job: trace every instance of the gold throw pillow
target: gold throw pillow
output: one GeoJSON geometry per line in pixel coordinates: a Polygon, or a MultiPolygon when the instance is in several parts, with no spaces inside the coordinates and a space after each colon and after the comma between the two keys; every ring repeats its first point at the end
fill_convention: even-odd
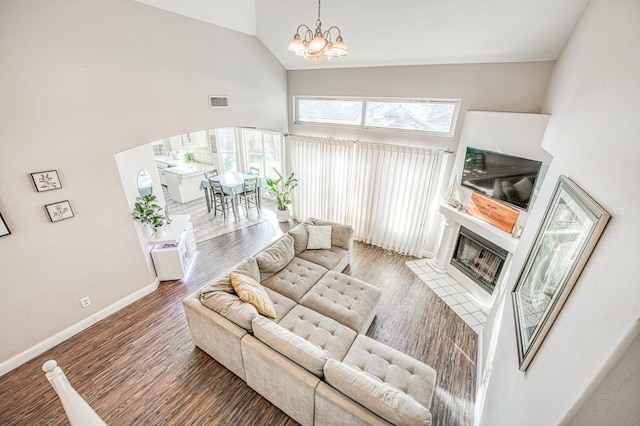
{"type": "Polygon", "coordinates": [[[231,273],[231,283],[235,291],[240,299],[255,306],[259,313],[268,317],[272,318],[276,317],[275,309],[264,287],[254,279],[244,274],[231,273]]]}

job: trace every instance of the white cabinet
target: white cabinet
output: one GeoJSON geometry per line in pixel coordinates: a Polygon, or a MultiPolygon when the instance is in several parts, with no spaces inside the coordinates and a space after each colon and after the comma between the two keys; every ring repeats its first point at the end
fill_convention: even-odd
{"type": "Polygon", "coordinates": [[[169,145],[169,151],[180,151],[184,149],[183,143],[183,139],[182,135],[176,135],[178,136],[173,136],[169,138],[168,137],[169,145]]]}
{"type": "Polygon", "coordinates": [[[174,280],[185,278],[191,265],[197,249],[192,225],[190,221],[190,215],[173,215],[171,224],[166,224],[163,229],[159,229],[148,242],[150,245],[154,245],[151,254],[159,281],[174,280]]]}
{"type": "Polygon", "coordinates": [[[213,170],[214,166],[206,164],[196,163],[191,163],[165,169],[166,184],[170,198],[178,203],[186,203],[198,199],[204,199],[204,193],[200,188],[200,184],[204,177],[204,173],[213,170]]]}
{"type": "Polygon", "coordinates": [[[207,146],[208,142],[207,141],[207,131],[198,131],[197,132],[193,132],[183,135],[182,136],[183,147],[202,147],[207,146]]]}
{"type": "Polygon", "coordinates": [[[167,185],[165,171],[168,167],[169,166],[163,163],[158,162],[156,163],[160,179],[161,184],[165,186],[167,185]]]}
{"type": "Polygon", "coordinates": [[[180,151],[184,150],[188,148],[200,147],[204,147],[208,145],[207,131],[198,131],[196,132],[192,132],[181,135],[173,136],[165,140],[165,148],[169,151],[180,151]]]}

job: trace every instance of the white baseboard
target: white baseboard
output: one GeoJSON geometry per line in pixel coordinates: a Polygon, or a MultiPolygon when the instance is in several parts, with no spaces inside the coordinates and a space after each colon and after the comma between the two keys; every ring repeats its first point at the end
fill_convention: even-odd
{"type": "Polygon", "coordinates": [[[0,364],[0,377],[43,353],[89,327],[112,314],[147,295],[155,291],[159,285],[159,280],[156,278],[152,283],[131,294],[109,306],[85,318],[79,322],[59,332],[43,341],[5,361],[0,364]]]}

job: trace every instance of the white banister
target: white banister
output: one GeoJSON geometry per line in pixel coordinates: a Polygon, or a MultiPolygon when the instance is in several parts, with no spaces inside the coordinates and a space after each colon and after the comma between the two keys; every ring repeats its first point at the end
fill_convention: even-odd
{"type": "Polygon", "coordinates": [[[91,426],[96,425],[101,426],[106,424],[101,418],[72,386],[63,372],[55,360],[49,360],[43,364],[42,368],[45,373],[48,380],[58,395],[69,421],[72,426],[91,426]]]}

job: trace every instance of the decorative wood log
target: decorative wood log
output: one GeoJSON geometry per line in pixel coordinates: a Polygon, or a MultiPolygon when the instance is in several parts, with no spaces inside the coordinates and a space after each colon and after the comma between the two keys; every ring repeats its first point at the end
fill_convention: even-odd
{"type": "Polygon", "coordinates": [[[504,231],[510,233],[514,227],[519,215],[518,210],[505,205],[498,201],[474,192],[467,207],[467,213],[495,226],[504,231]]]}
{"type": "Polygon", "coordinates": [[[48,380],[58,395],[69,421],[72,426],[106,426],[106,424],[102,419],[91,407],[73,387],[68,380],[64,373],[55,360],[49,360],[43,364],[42,368],[45,373],[48,380]]]}

